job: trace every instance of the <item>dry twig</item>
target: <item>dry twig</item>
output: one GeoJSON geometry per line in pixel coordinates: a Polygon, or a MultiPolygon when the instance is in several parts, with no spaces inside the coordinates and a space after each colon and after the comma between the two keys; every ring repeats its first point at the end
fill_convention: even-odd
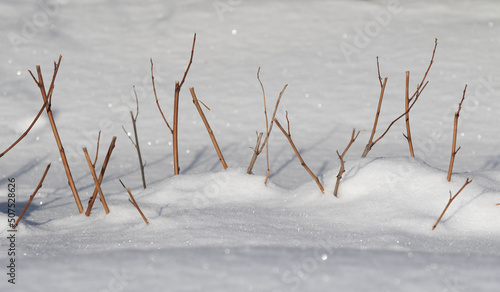
{"type": "Polygon", "coordinates": [[[95,185],[99,193],[101,202],[102,202],[104,208],[107,215],[110,212],[104,197],[100,184],[99,180],[97,177],[95,170],[95,166],[91,161],[86,147],[84,147],[83,150],[84,153],[91,173],[94,180],[95,185]]]}
{"type": "MultiPolygon", "coordinates": [[[[102,166],[101,169],[98,181],[100,186],[100,184],[101,184],[108,164],[113,150],[115,146],[115,143],[117,138],[115,135],[112,139],[102,166]]],[[[98,192],[97,186],[96,186],[92,195],[89,201],[86,212],[86,216],[89,216],[94,203],[97,196],[98,192]]]]}
{"type": "Polygon", "coordinates": [[[342,154],[339,154],[338,149],[336,152],[340,160],[341,164],[341,166],[338,174],[334,191],[334,194],[337,198],[338,194],[338,191],[340,183],[340,181],[342,178],[343,173],[345,172],[344,157],[348,150],[355,141],[358,136],[360,132],[358,131],[357,135],[354,128],[353,130],[350,141],[345,149],[342,154]]]}
{"type": "Polygon", "coordinates": [[[266,185],[268,180],[270,171],[269,164],[269,150],[268,143],[269,139],[273,126],[278,107],[285,90],[286,90],[288,84],[285,85],[280,93],[275,105],[275,108],[269,124],[267,110],[267,105],[265,91],[262,83],[260,79],[260,66],[257,72],[257,78],[262,90],[264,107],[264,111],[266,123],[266,137],[260,148],[256,148],[257,151],[255,151],[248,169],[247,168],[247,173],[251,173],[256,160],[259,154],[263,151],[264,147],[266,147],[266,160],[267,168],[265,183],[266,185]]]}
{"type": "Polygon", "coordinates": [[[225,169],[229,168],[228,167],[224,159],[215,137],[211,128],[205,116],[197,98],[193,87],[192,87],[188,90],[190,90],[193,100],[193,102],[197,109],[201,118],[202,118],[204,124],[209,134],[215,149],[218,155],[220,161],[224,168],[225,169]]]}
{"type": "Polygon", "coordinates": [[[263,134],[263,132],[257,133],[259,132],[256,132],[257,136],[257,140],[256,145],[254,149],[254,153],[252,157],[251,161],[247,170],[247,173],[250,174],[252,173],[252,170],[255,163],[260,152],[259,153],[259,148],[263,134]]]}
{"type": "Polygon", "coordinates": [[[451,190],[450,193],[450,198],[447,204],[437,221],[432,228],[432,230],[434,230],[441,220],[448,208],[451,204],[452,202],[458,195],[468,184],[472,182],[473,181],[468,179],[470,178],[467,178],[465,183],[464,184],[456,194],[452,197],[451,190]]]}
{"type": "Polygon", "coordinates": [[[46,112],[48,116],[59,151],[64,166],[68,181],[68,183],[72,191],[76,203],[80,213],[83,213],[83,208],[75,185],[64,150],[60,137],[57,130],[53,115],[51,108],[51,102],[54,86],[56,76],[61,62],[62,57],[60,54],[58,62],[54,62],[54,71],[51,83],[48,92],[45,88],[41,70],[41,68],[38,64],[36,67],[38,75],[38,81],[31,71],[28,71],[40,89],[41,93],[45,106],[46,112]]]}
{"type": "Polygon", "coordinates": [[[11,146],[7,148],[4,152],[0,153],[0,157],[4,156],[4,155],[19,143],[29,132],[35,124],[38,119],[41,115],[45,109],[46,105],[45,101],[44,103],[36,116],[30,125],[27,129],[11,146]]]}
{"type": "Polygon", "coordinates": [[[153,90],[155,95],[156,102],[160,112],[165,122],[170,130],[172,134],[173,140],[173,148],[174,170],[174,175],[178,175],[180,170],[178,156],[178,118],[179,96],[181,88],[185,81],[188,72],[191,66],[193,60],[195,43],[196,41],[196,32],[194,35],[192,47],[191,54],[189,62],[182,79],[180,83],[177,80],[175,83],[174,100],[173,119],[173,128],[169,125],[159,105],[154,82],[153,69],[153,63],[151,58],[151,70],[153,90]]]}
{"type": "Polygon", "coordinates": [[[133,204],[131,205],[134,205],[140,214],[147,225],[149,225],[149,223],[147,219],[139,207],[134,198],[129,188],[127,188],[121,180],[119,177],[118,179],[122,185],[128,193],[130,197],[129,202],[133,204]]]}
{"type": "Polygon", "coordinates": [[[42,184],[46,176],[51,165],[50,163],[49,163],[46,168],[42,177],[40,181],[32,195],[30,197],[28,201],[20,215],[13,226],[12,229],[15,229],[24,215],[29,206],[40,188],[42,187],[42,184]]]}
{"type": "Polygon", "coordinates": [[[288,114],[287,112],[286,116],[288,127],[288,132],[283,128],[277,119],[278,118],[274,118],[274,120],[276,124],[287,138],[296,155],[301,163],[301,164],[316,182],[322,193],[324,193],[324,189],[322,185],[317,176],[311,171],[302,158],[293,141],[291,137],[289,120],[288,119],[288,114]]]}
{"type": "Polygon", "coordinates": [[[405,118],[407,134],[405,135],[403,134],[404,136],[407,140],[409,147],[410,155],[415,158],[414,152],[411,135],[409,119],[409,109],[408,111],[410,101],[409,94],[409,81],[410,71],[406,71],[406,76],[405,97],[405,112],[406,110],[405,118]]]}
{"type": "Polygon", "coordinates": [[[135,141],[135,143],[132,139],[128,133],[122,125],[122,128],[127,136],[130,140],[134,147],[136,148],[138,156],[140,167],[143,186],[144,189],[146,189],[146,183],[144,169],[145,164],[143,164],[137,131],[136,124],[139,112],[139,104],[137,94],[134,85],[134,92],[136,100],[136,106],[137,108],[135,117],[132,111],[130,111],[130,114],[133,126],[135,141]]]}
{"type": "Polygon", "coordinates": [[[435,44],[432,55],[430,63],[425,73],[421,82],[412,96],[409,100],[411,103],[405,111],[405,112],[392,121],[387,128],[380,137],[373,141],[377,125],[378,117],[380,113],[380,109],[383,96],[387,79],[385,77],[383,84],[381,81],[380,72],[377,57],[377,63],[379,78],[381,85],[381,92],[379,100],[379,106],[378,106],[373,129],[369,140],[361,157],[366,157],[368,153],[376,143],[382,139],[396,122],[410,112],[411,109],[417,101],[423,91],[429,82],[425,80],[434,61],[434,58],[438,42],[435,38],[435,44]]]}
{"type": "Polygon", "coordinates": [[[459,116],[465,96],[467,85],[465,85],[465,87],[463,91],[463,95],[461,100],[459,104],[457,112],[455,112],[454,121],[453,137],[451,155],[448,173],[447,178],[448,181],[451,181],[451,177],[455,158],[456,155],[461,148],[461,147],[456,148],[457,133],[458,127],[458,122],[459,116]]]}

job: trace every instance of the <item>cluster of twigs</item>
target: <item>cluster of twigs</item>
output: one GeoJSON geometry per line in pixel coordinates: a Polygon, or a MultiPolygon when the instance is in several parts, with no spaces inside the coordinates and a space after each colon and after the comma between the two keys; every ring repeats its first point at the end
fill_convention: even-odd
{"type": "Polygon", "coordinates": [[[387,82],[388,78],[386,77],[382,80],[378,58],[377,56],[377,62],[378,76],[381,88],[378,106],[372,131],[368,142],[362,155],[363,158],[367,156],[367,155],[374,145],[384,137],[390,129],[397,121],[403,117],[406,117],[407,135],[405,135],[408,141],[410,150],[412,156],[414,156],[409,124],[409,114],[412,107],[414,106],[422,92],[428,84],[426,78],[434,61],[434,58],[438,42],[435,38],[435,44],[432,55],[430,63],[422,79],[422,80],[417,87],[411,98],[408,93],[409,76],[409,72],[407,72],[407,81],[405,103],[405,112],[392,121],[383,133],[378,138],[374,140],[375,133],[377,128],[378,121],[380,114],[382,103],[387,82]]]}
{"type": "Polygon", "coordinates": [[[266,161],[267,169],[265,181],[264,183],[267,184],[270,172],[269,159],[269,138],[272,131],[273,126],[277,111],[282,97],[288,85],[289,84],[285,84],[285,85],[280,93],[276,102],[274,111],[271,118],[271,122],[269,122],[267,111],[267,107],[266,96],[265,92],[264,87],[260,78],[260,66],[257,72],[257,78],[261,88],[263,97],[264,111],[265,118],[266,124],[266,137],[261,146],[260,142],[262,138],[262,132],[257,135],[257,143],[249,166],[247,170],[247,174],[251,174],[255,163],[258,157],[265,147],[266,149],[266,161]]]}
{"type": "MultiPolygon", "coordinates": [[[[414,93],[410,96],[409,84],[410,80],[410,72],[406,70],[405,103],[405,111],[391,122],[383,133],[377,139],[375,136],[381,111],[383,99],[388,79],[381,77],[379,60],[377,56],[377,68],[380,85],[380,92],[378,104],[372,131],[361,157],[366,157],[375,144],[381,140],[398,120],[405,117],[406,134],[402,134],[408,142],[410,156],[415,157],[410,125],[410,112],[428,83],[426,79],[433,64],[436,50],[438,44],[436,39],[429,66],[414,93]]],[[[325,190],[319,179],[307,165],[300,154],[292,138],[288,116],[286,111],[287,130],[283,127],[276,116],[279,105],[287,85],[280,92],[270,120],[267,111],[266,95],[260,76],[260,66],[256,75],[262,91],[266,127],[265,132],[257,132],[257,142],[247,171],[250,175],[260,153],[266,148],[266,161],[267,169],[264,183],[266,184],[270,175],[269,154],[269,138],[275,123],[287,139],[301,164],[317,184],[323,194],[325,190]]],[[[63,56],[59,56],[59,61],[54,63],[54,72],[48,92],[45,88],[40,66],[36,66],[38,78],[30,71],[29,72],[40,89],[43,101],[42,107],[26,131],[8,148],[0,154],[0,158],[4,155],[22,140],[30,131],[44,110],[48,116],[70,186],[79,210],[82,214],[83,209],[74,183],[61,140],[58,133],[51,109],[51,105],[55,79],[63,56]]],[[[175,81],[173,116],[173,127],[169,124],[160,106],[156,91],[152,60],[150,58],[152,87],[158,109],[173,138],[173,145],[174,175],[178,175],[180,171],[179,161],[178,136],[179,95],[192,63],[196,38],[194,33],[190,59],[181,81],[175,81]]],[[[98,193],[106,214],[110,212],[101,187],[104,175],[116,142],[116,135],[112,139],[98,177],[96,171],[96,164],[98,159],[100,138],[101,133],[98,133],[97,146],[94,162],[90,157],[86,148],[82,148],[95,185],[94,194],[90,197],[85,215],[89,216],[98,193]]],[[[206,105],[197,98],[193,86],[190,90],[193,102],[206,128],[221,163],[225,170],[228,166],[202,108],[200,103],[210,110],[206,105]]],[[[146,181],[138,137],[136,124],[139,113],[139,102],[134,86],[134,91],[136,99],[136,113],[130,112],[134,133],[134,141],[122,125],[124,131],[137,151],[142,177],[143,188],[146,189],[146,181]]],[[[461,147],[456,148],[458,120],[467,89],[466,85],[454,119],[452,150],[447,180],[450,181],[455,158],[461,147]]],[[[336,152],[340,162],[340,168],[336,178],[336,182],[333,194],[338,197],[340,183],[345,170],[345,155],[360,134],[353,129],[350,141],[342,153],[336,152]]],[[[38,185],[15,224],[15,229],[37,192],[41,187],[50,167],[49,163],[38,185]]],[[[440,217],[432,228],[434,230],[455,198],[471,181],[468,177],[465,183],[454,196],[450,193],[450,198],[440,217]]],[[[136,208],[145,222],[149,223],[134,198],[131,192],[119,178],[118,180],[129,195],[129,200],[136,208]]]]}

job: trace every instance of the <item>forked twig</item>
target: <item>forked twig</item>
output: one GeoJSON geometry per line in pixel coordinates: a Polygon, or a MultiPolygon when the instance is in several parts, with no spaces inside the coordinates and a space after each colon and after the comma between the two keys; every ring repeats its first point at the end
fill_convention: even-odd
{"type": "Polygon", "coordinates": [[[134,198],[129,188],[127,188],[121,180],[119,177],[118,179],[122,185],[128,193],[130,197],[129,202],[133,204],[131,205],[134,205],[140,214],[147,225],[149,225],[149,223],[147,219],[139,207],[134,198]]]}
{"type": "Polygon", "coordinates": [[[44,102],[44,103],[36,116],[30,125],[27,129],[11,146],[7,148],[4,152],[0,153],[0,157],[4,156],[4,155],[19,143],[29,132],[35,124],[38,119],[46,108],[46,102],[44,102]]]}
{"type": "Polygon", "coordinates": [[[221,151],[219,147],[213,132],[205,116],[197,98],[193,87],[189,88],[193,99],[193,102],[197,109],[201,118],[202,118],[204,124],[210,136],[212,142],[216,151],[220,161],[224,168],[225,169],[229,168],[228,167],[223,156],[221,151]]]}
{"type": "MultiPolygon", "coordinates": [[[[409,100],[411,103],[405,112],[392,121],[387,128],[380,137],[373,141],[378,120],[378,116],[380,113],[380,107],[383,96],[383,92],[385,89],[385,80],[381,85],[381,95],[379,99],[379,105],[376,116],[373,129],[369,140],[361,157],[366,157],[368,153],[376,143],[382,139],[396,122],[407,114],[415,104],[428,83],[428,81],[425,81],[426,78],[434,61],[434,58],[438,42],[435,38],[435,44],[432,55],[430,63],[423,77],[422,82],[418,85],[416,90],[412,96],[409,100]]],[[[379,80],[381,79],[379,70],[379,80]]],[[[377,61],[378,64],[378,58],[377,61]]]]}
{"type": "Polygon", "coordinates": [[[461,147],[456,148],[457,133],[458,127],[458,122],[459,116],[465,96],[467,87],[467,85],[465,85],[465,87],[463,91],[463,95],[461,100],[459,104],[457,112],[455,112],[454,121],[453,137],[451,155],[450,161],[447,178],[448,181],[451,181],[451,177],[454,164],[455,157],[458,152],[461,148],[461,147]]]}
{"type": "Polygon", "coordinates": [[[263,134],[263,132],[257,133],[256,131],[257,135],[257,140],[255,148],[253,149],[254,151],[251,161],[247,170],[247,173],[250,174],[252,173],[252,170],[255,163],[259,154],[259,148],[263,134]]]}
{"type": "Polygon", "coordinates": [[[50,163],[49,163],[46,168],[42,177],[40,181],[32,195],[30,197],[28,201],[20,215],[13,226],[12,229],[15,229],[24,215],[29,206],[40,188],[42,187],[42,184],[46,176],[51,165],[50,163]]]}
{"type": "MultiPolygon", "coordinates": [[[[117,138],[115,135],[112,139],[102,166],[101,169],[98,181],[100,185],[101,184],[108,164],[113,150],[115,146],[115,143],[117,138]]],[[[93,193],[93,194],[90,199],[87,208],[86,212],[86,216],[89,216],[94,203],[98,193],[98,190],[96,186],[93,193]]]]}
{"type": "Polygon", "coordinates": [[[56,126],[51,108],[51,102],[54,86],[55,80],[62,58],[60,54],[58,62],[54,62],[54,71],[51,83],[48,92],[46,91],[43,80],[41,68],[38,64],[36,67],[38,76],[38,80],[30,70],[29,72],[35,82],[38,86],[40,90],[45,106],[46,112],[48,116],[55,139],[59,150],[62,162],[64,166],[68,181],[68,183],[72,191],[77,206],[80,213],[83,213],[83,208],[73,179],[64,149],[56,126]]]}
{"type": "Polygon", "coordinates": [[[195,44],[196,40],[196,32],[194,35],[190,59],[187,67],[182,78],[181,82],[175,81],[174,101],[173,116],[173,127],[170,127],[159,105],[155,87],[154,83],[153,68],[153,63],[151,58],[151,70],[153,85],[153,89],[155,96],[156,102],[160,112],[165,122],[170,130],[172,134],[173,142],[173,149],[174,171],[174,175],[178,175],[180,171],[179,163],[178,144],[178,116],[179,100],[179,96],[181,88],[184,83],[189,70],[191,66],[193,60],[195,44]]]}
{"type": "Polygon", "coordinates": [[[338,197],[338,191],[340,183],[340,181],[342,178],[343,174],[345,171],[345,166],[344,157],[348,150],[355,141],[358,136],[360,132],[358,131],[357,135],[356,132],[355,134],[356,129],[353,129],[353,130],[350,141],[345,149],[342,154],[339,154],[338,149],[336,152],[340,160],[341,165],[337,178],[335,187],[334,192],[335,197],[338,197]]]}
{"type": "Polygon", "coordinates": [[[146,183],[144,170],[144,166],[145,166],[142,161],[142,157],[140,147],[139,141],[138,137],[136,124],[139,112],[139,104],[135,86],[133,87],[136,100],[136,105],[137,109],[135,117],[132,111],[130,111],[130,114],[133,126],[135,142],[134,142],[125,129],[123,125],[122,124],[122,128],[127,136],[130,140],[134,147],[136,148],[138,156],[140,167],[143,186],[144,189],[146,189],[146,183]]]}
{"type": "Polygon", "coordinates": [[[301,163],[301,164],[305,169],[311,176],[317,184],[320,189],[322,193],[324,193],[324,189],[321,183],[316,175],[311,171],[302,158],[293,141],[291,137],[290,128],[288,117],[288,113],[287,112],[286,117],[288,125],[288,132],[283,128],[277,119],[278,118],[274,118],[274,120],[276,124],[287,138],[296,155],[301,163]]]}
{"type": "Polygon", "coordinates": [[[259,154],[263,151],[264,147],[266,147],[266,159],[267,169],[265,181],[264,183],[267,184],[270,172],[269,161],[269,148],[268,143],[270,135],[272,130],[275,117],[282,97],[288,85],[287,83],[281,91],[275,105],[275,107],[270,124],[268,120],[266,97],[264,87],[261,81],[260,76],[260,66],[257,72],[257,78],[262,90],[264,107],[264,111],[266,123],[266,137],[259,150],[257,147],[257,151],[255,151],[248,169],[247,170],[248,173],[251,173],[256,160],[259,154]]]}
{"type": "Polygon", "coordinates": [[[472,178],[470,181],[468,177],[465,182],[464,184],[456,194],[452,197],[451,190],[450,193],[450,198],[447,204],[437,221],[432,228],[432,230],[434,230],[441,220],[448,208],[451,204],[452,202],[458,195],[468,184],[472,182],[472,178]]]}

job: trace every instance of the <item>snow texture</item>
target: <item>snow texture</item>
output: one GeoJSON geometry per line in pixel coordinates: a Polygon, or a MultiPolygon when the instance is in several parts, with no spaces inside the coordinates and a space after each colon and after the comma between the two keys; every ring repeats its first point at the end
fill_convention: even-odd
{"type": "Polygon", "coordinates": [[[106,215],[98,199],[89,217],[78,213],[46,114],[42,115],[27,137],[0,159],[0,291],[480,291],[498,291],[500,284],[500,157],[499,147],[500,99],[500,4],[496,1],[244,1],[209,0],[171,1],[107,1],[35,0],[0,2],[0,83],[0,151],[7,147],[24,132],[43,103],[38,89],[28,72],[41,64],[45,83],[50,83],[54,60],[63,55],[51,107],[84,207],[95,187],[81,148],[87,147],[92,158],[95,154],[98,130],[102,130],[97,170],[101,165],[112,136],[118,137],[102,186],[111,212],[106,215]],[[381,75],[389,78],[376,137],[404,110],[405,71],[410,71],[410,86],[413,93],[429,64],[436,37],[438,45],[428,84],[410,115],[416,158],[410,158],[403,120],[397,123],[365,158],[359,158],[370,136],[380,90],[376,62],[379,56],[381,75]],[[276,117],[285,125],[288,111],[292,138],[305,161],[325,187],[324,195],[302,167],[285,137],[274,126],[269,143],[270,181],[264,186],[266,167],[265,151],[259,156],[252,175],[245,173],[256,142],[255,131],[266,131],[261,89],[256,75],[259,66],[270,116],[281,88],[288,84],[276,117]],[[151,83],[150,58],[154,61],[156,90],[167,119],[172,122],[174,82],[182,78],[187,65],[194,31],[197,37],[193,63],[180,94],[179,141],[181,175],[173,176],[172,137],[156,107],[151,83]],[[16,214],[20,214],[49,162],[53,164],[45,181],[15,232],[15,257],[9,255],[8,178],[15,178],[16,214]],[[137,91],[140,105],[137,124],[148,186],[143,190],[135,149],[121,128],[132,131],[129,111],[137,110],[132,85],[137,91]],[[189,93],[189,87],[196,87],[197,97],[211,108],[204,111],[230,168],[224,171],[189,93]],[[451,183],[446,180],[451,149],[453,118],[466,83],[468,87],[459,122],[457,154],[451,183]],[[346,170],[341,181],[338,199],[332,195],[340,163],[335,151],[346,147],[353,128],[362,132],[345,157],[346,170]],[[451,196],[461,188],[468,177],[473,180],[452,203],[435,230],[431,229],[451,196]],[[131,190],[150,224],[146,225],[118,181],[118,176],[131,190]],[[11,284],[8,265],[15,259],[15,285],[11,284]]]}

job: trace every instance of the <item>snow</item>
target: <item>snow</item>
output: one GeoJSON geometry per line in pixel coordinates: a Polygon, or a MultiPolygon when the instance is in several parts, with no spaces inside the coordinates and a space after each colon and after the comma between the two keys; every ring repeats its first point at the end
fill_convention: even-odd
{"type": "Polygon", "coordinates": [[[98,199],[89,217],[78,213],[45,113],[26,138],[0,160],[0,236],[1,290],[26,291],[277,291],[496,291],[500,285],[500,176],[498,141],[500,74],[498,2],[494,1],[235,1],[89,1],[49,0],[1,3],[0,90],[0,147],[2,151],[24,132],[42,105],[39,91],[28,72],[40,64],[47,84],[59,54],[63,56],[51,106],[83,206],[95,188],[81,148],[87,147],[92,158],[95,154],[98,131],[102,130],[97,172],[113,135],[119,137],[101,186],[111,211],[106,215],[98,199]],[[380,90],[375,57],[379,56],[382,77],[389,77],[377,135],[404,110],[405,71],[410,71],[412,92],[429,65],[435,37],[439,42],[428,85],[409,116],[417,158],[409,158],[403,123],[399,121],[365,158],[359,158],[370,135],[380,90]],[[258,67],[266,93],[269,115],[283,86],[288,83],[277,116],[284,125],[287,110],[293,139],[304,160],[326,188],[323,195],[295,156],[285,137],[274,127],[269,143],[271,179],[265,186],[265,151],[260,156],[251,176],[245,173],[256,141],[255,131],[265,131],[261,88],[256,78],[258,67]],[[194,31],[197,35],[193,63],[181,92],[179,124],[180,176],[173,176],[172,138],[156,107],[152,91],[149,58],[153,58],[158,98],[168,120],[172,121],[174,81],[181,79],[187,65],[194,31]],[[16,178],[16,215],[20,214],[48,163],[53,163],[48,175],[16,231],[16,285],[9,284],[8,178],[16,178]],[[132,131],[129,110],[135,111],[134,84],[139,97],[138,129],[148,185],[143,191],[136,151],[120,126],[132,131]],[[189,87],[196,87],[197,97],[212,109],[205,114],[230,168],[224,171],[189,94],[189,87]],[[451,148],[453,121],[465,84],[469,86],[458,125],[458,151],[451,182],[446,181],[451,148]],[[332,195],[340,163],[335,150],[343,151],[354,127],[362,132],[345,157],[346,167],[337,198],[332,195]],[[116,178],[122,178],[151,224],[146,225],[116,178]],[[473,180],[452,203],[435,230],[431,229],[449,200],[468,179],[473,180]]]}

